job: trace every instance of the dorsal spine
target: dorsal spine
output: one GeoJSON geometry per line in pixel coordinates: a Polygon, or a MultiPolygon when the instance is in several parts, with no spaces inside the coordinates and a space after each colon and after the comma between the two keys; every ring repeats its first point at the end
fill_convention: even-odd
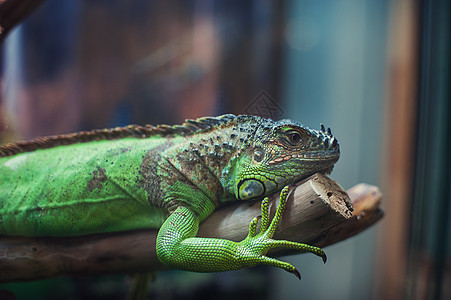
{"type": "Polygon", "coordinates": [[[113,140],[130,137],[139,138],[147,138],[153,136],[169,136],[180,135],[185,136],[200,132],[209,131],[220,125],[228,122],[237,118],[235,115],[227,114],[216,117],[207,117],[199,118],[194,120],[188,119],[181,125],[160,125],[156,126],[150,125],[143,126],[135,125],[131,125],[124,127],[118,127],[110,129],[98,129],[90,131],[85,131],[69,134],[37,138],[32,140],[19,142],[0,146],[0,157],[12,156],[16,154],[65,145],[95,141],[106,140],[113,140]]]}

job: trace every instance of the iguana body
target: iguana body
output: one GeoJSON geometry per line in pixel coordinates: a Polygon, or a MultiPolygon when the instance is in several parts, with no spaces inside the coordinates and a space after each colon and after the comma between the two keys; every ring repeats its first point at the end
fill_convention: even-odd
{"type": "Polygon", "coordinates": [[[289,120],[275,121],[251,116],[224,116],[191,120],[180,126],[139,127],[135,126],[38,139],[0,147],[0,235],[41,236],[68,236],[148,228],[159,229],[157,240],[157,256],[164,264],[181,269],[202,272],[233,270],[262,263],[281,267],[296,274],[295,268],[289,264],[263,256],[271,248],[282,246],[313,253],[325,257],[321,249],[302,244],[271,239],[280,216],[269,225],[266,203],[262,207],[262,227],[259,234],[255,233],[257,218],[251,223],[249,236],[242,242],[196,237],[198,226],[215,208],[228,201],[260,199],[313,173],[330,171],[340,155],[338,143],[329,130],[314,131],[289,120]]]}

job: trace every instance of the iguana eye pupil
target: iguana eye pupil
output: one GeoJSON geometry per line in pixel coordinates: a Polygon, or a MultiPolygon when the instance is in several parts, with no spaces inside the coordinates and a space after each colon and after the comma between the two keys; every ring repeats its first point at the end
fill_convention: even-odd
{"type": "Polygon", "coordinates": [[[298,144],[301,140],[301,137],[299,133],[297,132],[291,132],[287,134],[288,139],[291,144],[294,145],[298,144]]]}

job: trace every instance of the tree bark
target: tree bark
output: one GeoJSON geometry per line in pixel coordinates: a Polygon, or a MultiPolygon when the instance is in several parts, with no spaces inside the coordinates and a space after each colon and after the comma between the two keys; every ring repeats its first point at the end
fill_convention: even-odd
{"type": "MultiPolygon", "coordinates": [[[[32,280],[60,276],[115,273],[133,273],[165,269],[156,257],[155,246],[157,230],[140,230],[125,232],[63,238],[49,237],[14,237],[0,236],[0,282],[32,280]]],[[[336,182],[321,174],[316,174],[292,187],[285,211],[274,238],[301,242],[323,247],[343,240],[369,227],[381,218],[383,214],[379,207],[382,196],[377,187],[364,184],[357,185],[349,190],[349,196],[336,182]]],[[[218,210],[200,225],[198,236],[223,238],[237,241],[241,240],[247,235],[250,221],[256,216],[261,215],[259,200],[255,202],[236,203],[218,210]]],[[[283,249],[269,252],[271,257],[294,253],[283,249]]],[[[279,193],[271,197],[270,212],[274,214],[279,193]]]]}

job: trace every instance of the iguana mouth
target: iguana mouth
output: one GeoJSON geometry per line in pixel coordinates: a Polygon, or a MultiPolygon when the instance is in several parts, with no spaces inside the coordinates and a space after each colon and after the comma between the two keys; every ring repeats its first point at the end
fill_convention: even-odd
{"type": "Polygon", "coordinates": [[[277,164],[291,159],[295,160],[299,160],[300,163],[304,162],[308,163],[312,163],[324,161],[334,160],[334,161],[338,160],[339,156],[339,152],[336,150],[329,150],[325,151],[312,151],[308,152],[289,155],[285,156],[281,156],[274,159],[268,162],[268,164],[277,164]]]}

